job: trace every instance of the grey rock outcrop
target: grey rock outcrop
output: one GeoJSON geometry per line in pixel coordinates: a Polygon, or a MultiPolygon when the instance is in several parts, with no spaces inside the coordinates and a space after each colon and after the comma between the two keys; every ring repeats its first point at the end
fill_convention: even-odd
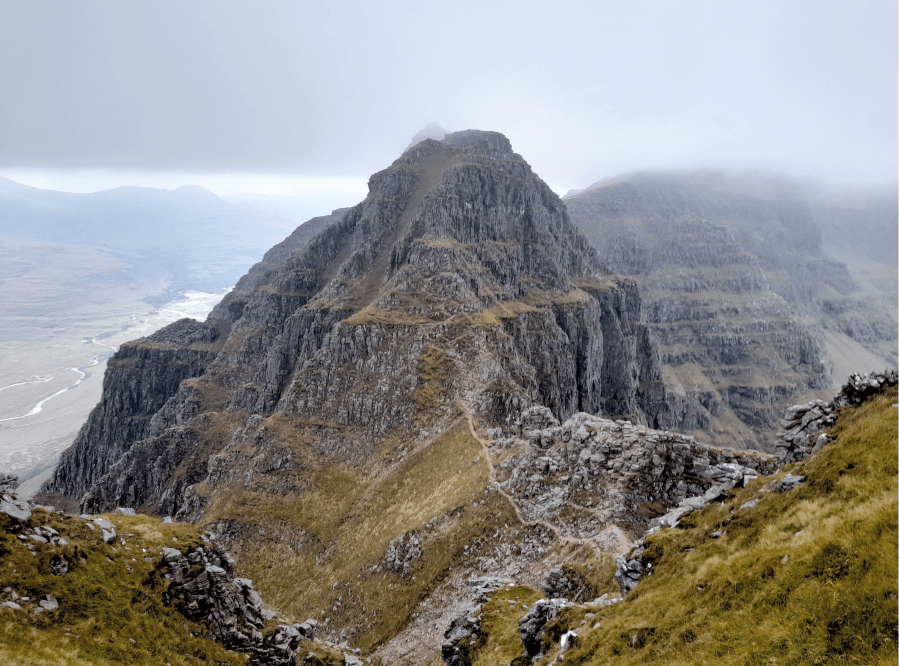
{"type": "Polygon", "coordinates": [[[787,474],[781,479],[771,483],[771,490],[776,493],[783,493],[788,492],[793,489],[805,479],[799,475],[787,474]]]}
{"type": "Polygon", "coordinates": [[[542,640],[546,624],[555,617],[560,609],[570,604],[566,599],[541,599],[534,604],[525,616],[518,621],[518,632],[527,655],[532,658],[542,653],[542,640]]]}
{"type": "Polygon", "coordinates": [[[13,474],[4,474],[0,474],[0,494],[9,494],[14,492],[19,487],[18,476],[13,474]]]}
{"type": "Polygon", "coordinates": [[[482,605],[488,601],[490,592],[494,591],[502,585],[496,580],[478,581],[478,596],[475,604],[465,612],[452,620],[449,627],[444,633],[445,642],[441,645],[441,656],[444,663],[448,666],[470,666],[481,634],[482,605]]]}
{"type": "Polygon", "coordinates": [[[406,575],[411,572],[411,564],[413,561],[421,558],[422,554],[420,541],[414,533],[407,533],[394,540],[389,542],[387,552],[385,556],[388,570],[406,575]]]}
{"type": "MultiPolygon", "coordinates": [[[[173,605],[182,615],[209,629],[209,637],[232,649],[250,654],[250,663],[256,666],[294,666],[296,659],[294,652],[302,641],[315,641],[316,620],[310,619],[302,623],[280,624],[272,631],[272,621],[281,615],[268,609],[251,581],[234,575],[235,561],[222,545],[213,543],[204,535],[205,544],[184,552],[172,547],[163,548],[154,565],[156,572],[148,579],[133,579],[133,584],[158,584],[158,577],[171,581],[163,595],[163,603],[173,605]]],[[[78,520],[47,507],[35,507],[23,502],[29,511],[36,508],[27,526],[12,524],[7,526],[33,555],[41,555],[42,567],[47,561],[52,574],[62,577],[81,567],[89,566],[85,551],[100,547],[102,543],[129,551],[125,538],[133,534],[118,535],[111,522],[101,516],[81,515],[78,520]],[[64,535],[73,539],[74,549],[64,535]],[[90,530],[86,537],[82,525],[90,530]]],[[[47,594],[43,598],[21,596],[9,586],[0,593],[0,604],[13,610],[24,610],[33,614],[57,611],[68,599],[47,594]]],[[[143,549],[146,562],[154,562],[153,556],[143,549]]],[[[129,574],[135,573],[126,565],[129,574]]]]}
{"type": "Polygon", "coordinates": [[[249,579],[233,577],[233,560],[223,546],[200,546],[186,554],[174,548],[165,548],[160,567],[168,572],[163,575],[172,581],[171,594],[182,603],[180,609],[187,617],[209,626],[214,638],[230,648],[250,653],[252,664],[280,666],[291,666],[296,663],[294,652],[301,640],[312,640],[317,624],[315,620],[289,625],[280,625],[278,632],[264,635],[258,630],[263,628],[266,613],[262,599],[249,579]]]}
{"type": "Polygon", "coordinates": [[[562,568],[556,567],[547,572],[544,577],[541,587],[549,598],[562,598],[569,599],[573,601],[581,601],[585,588],[576,581],[568,578],[562,568]]]}
{"type": "Polygon", "coordinates": [[[651,564],[645,566],[639,558],[641,553],[639,548],[627,557],[620,555],[616,557],[616,561],[617,569],[615,575],[615,579],[619,584],[622,596],[626,596],[637,584],[644,575],[651,571],[651,564]]]}
{"type": "Polygon", "coordinates": [[[836,422],[836,410],[843,406],[861,404],[864,400],[888,387],[897,385],[897,369],[888,369],[881,372],[875,372],[862,375],[852,373],[834,398],[827,400],[814,400],[804,404],[794,405],[786,410],[781,425],[783,429],[779,432],[776,454],[784,463],[801,460],[824,447],[829,440],[826,432],[836,422]]]}
{"type": "MultiPolygon", "coordinates": [[[[641,508],[647,505],[675,506],[689,498],[708,496],[707,502],[760,475],[774,473],[779,463],[775,457],[764,453],[717,447],[698,442],[693,437],[580,413],[558,425],[542,410],[530,409],[521,416],[520,433],[528,442],[517,455],[509,455],[499,467],[504,476],[500,486],[517,500],[524,516],[530,520],[550,520],[573,538],[591,538],[611,524],[629,525],[639,533],[646,524],[641,508]]],[[[498,439],[499,448],[507,446],[506,439],[498,439]]]]}
{"type": "Polygon", "coordinates": [[[476,644],[481,631],[481,617],[477,614],[466,614],[453,620],[444,635],[445,641],[441,647],[441,656],[446,666],[471,666],[476,644]]]}
{"type": "Polygon", "coordinates": [[[0,513],[4,514],[10,517],[16,524],[23,525],[28,521],[31,516],[31,508],[28,502],[19,500],[14,496],[9,494],[3,494],[0,498],[0,513]]]}

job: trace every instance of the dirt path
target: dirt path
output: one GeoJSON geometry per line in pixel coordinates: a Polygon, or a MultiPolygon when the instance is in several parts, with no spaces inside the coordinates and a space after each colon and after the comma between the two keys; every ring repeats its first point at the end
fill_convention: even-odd
{"type": "Polygon", "coordinates": [[[516,500],[500,486],[496,479],[496,472],[490,456],[488,443],[478,435],[474,425],[473,411],[469,405],[462,403],[461,408],[466,417],[471,435],[480,443],[489,471],[489,484],[509,502],[520,522],[525,525],[539,525],[553,532],[563,544],[589,545],[599,558],[603,552],[593,540],[593,537],[585,538],[572,537],[563,533],[562,528],[545,520],[528,520],[524,517],[516,500]]]}

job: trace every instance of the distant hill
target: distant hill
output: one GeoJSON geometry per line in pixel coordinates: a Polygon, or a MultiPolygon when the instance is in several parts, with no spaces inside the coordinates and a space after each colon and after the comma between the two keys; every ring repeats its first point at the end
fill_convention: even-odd
{"type": "Polygon", "coordinates": [[[169,190],[140,187],[122,187],[94,193],[79,194],[36,189],[0,177],[0,239],[88,246],[111,251],[128,265],[128,278],[136,281],[163,278],[169,281],[172,292],[187,289],[216,291],[230,286],[273,245],[312,216],[330,213],[329,202],[310,199],[300,206],[293,202],[293,215],[286,213],[283,201],[275,205],[276,198],[251,195],[235,198],[234,205],[199,186],[191,185],[169,190]]]}
{"type": "MultiPolygon", "coordinates": [[[[753,436],[763,448],[770,427],[775,425],[780,406],[831,383],[828,371],[838,378],[855,369],[874,370],[896,363],[896,300],[870,287],[858,273],[858,264],[847,266],[844,255],[830,251],[841,244],[833,229],[854,237],[852,246],[871,264],[889,243],[895,255],[895,218],[889,230],[889,200],[840,199],[842,209],[820,196],[811,203],[807,186],[780,176],[713,172],[646,172],[618,176],[566,196],[565,202],[572,220],[596,247],[601,261],[613,272],[633,277],[640,285],[644,317],[656,337],[678,415],[676,429],[707,434],[720,443],[753,436]],[[857,222],[865,218],[875,233],[862,235],[857,222]]],[[[884,284],[889,284],[890,267],[877,263],[874,272],[884,284]]]]}

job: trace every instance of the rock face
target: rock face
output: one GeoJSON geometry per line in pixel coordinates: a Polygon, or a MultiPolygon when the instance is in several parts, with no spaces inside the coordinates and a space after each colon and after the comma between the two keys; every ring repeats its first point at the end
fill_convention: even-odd
{"type": "Polygon", "coordinates": [[[19,487],[17,475],[9,474],[0,474],[0,493],[12,493],[19,487]]]}
{"type": "Polygon", "coordinates": [[[826,431],[836,422],[836,410],[843,406],[861,404],[866,398],[878,393],[884,388],[897,385],[897,369],[888,369],[882,372],[868,373],[864,375],[854,374],[850,376],[837,395],[829,400],[815,400],[805,404],[795,405],[786,410],[781,424],[783,428],[778,434],[777,456],[785,463],[801,460],[818,451],[830,441],[826,431]]]}
{"type": "Polygon", "coordinates": [[[524,648],[529,658],[535,658],[542,653],[542,640],[546,624],[555,617],[560,609],[571,603],[567,599],[542,599],[536,602],[526,615],[519,620],[518,631],[524,648]]]}
{"type": "Polygon", "coordinates": [[[124,344],[108,362],[101,402],[93,411],[72,446],[63,453],[56,472],[44,491],[74,497],[83,495],[135,441],[143,439],[151,432],[152,418],[177,391],[183,380],[201,375],[215,355],[219,331],[214,324],[183,319],[142,340],[124,344]]]}
{"type": "Polygon", "coordinates": [[[486,581],[477,588],[478,597],[475,605],[462,614],[452,619],[449,627],[444,633],[445,640],[441,647],[441,655],[443,662],[449,666],[470,666],[481,635],[481,628],[482,610],[484,603],[488,601],[490,593],[502,586],[496,581],[486,581]]]}
{"type": "Polygon", "coordinates": [[[643,173],[600,183],[564,199],[572,219],[597,248],[600,260],[613,272],[632,277],[640,285],[644,318],[656,338],[669,390],[673,427],[727,446],[736,438],[746,444],[772,451],[776,443],[770,433],[784,407],[802,395],[832,384],[826,365],[837,368],[849,347],[861,354],[882,354],[884,343],[895,349],[895,319],[873,310],[844,265],[822,254],[821,234],[806,196],[799,186],[775,178],[730,176],[714,173],[643,173]]]}
{"type": "Polygon", "coordinates": [[[186,506],[191,487],[214,471],[212,457],[252,415],[318,420],[329,425],[316,433],[315,447],[361,461],[389,435],[443,415],[462,400],[495,424],[509,424],[523,407],[540,402],[560,418],[581,411],[629,416],[635,422],[658,425],[668,419],[660,368],[647,331],[639,320],[640,302],[635,283],[603,274],[591,247],[569,221],[563,205],[500,134],[470,131],[416,144],[389,168],[371,177],[369,195],[363,203],[328,220],[324,231],[309,242],[289,239],[269,252],[202,323],[182,321],[123,348],[110,363],[102,400],[45,490],[79,501],[90,510],[143,505],[173,513],[186,506]],[[343,428],[353,427],[355,441],[348,447],[343,428]]]}
{"type": "Polygon", "coordinates": [[[687,498],[708,495],[710,500],[753,477],[774,472],[779,461],[773,456],[755,451],[743,451],[700,443],[694,437],[579,413],[559,425],[544,408],[531,408],[521,416],[520,440],[505,438],[495,439],[491,445],[499,451],[515,446],[515,454],[506,455],[500,466],[500,487],[514,498],[526,519],[536,521],[550,521],[570,537],[590,540],[598,547],[614,551],[618,544],[614,540],[606,542],[607,528],[613,525],[628,527],[632,532],[641,532],[653,511],[661,514],[660,508],[677,505],[687,498]]]}
{"type": "Polygon", "coordinates": [[[164,575],[173,582],[170,591],[182,604],[181,611],[188,618],[208,625],[214,638],[229,648],[251,653],[252,664],[279,666],[293,666],[296,662],[294,652],[302,640],[313,640],[317,623],[314,619],[291,625],[280,625],[279,631],[264,636],[261,631],[266,620],[274,618],[275,614],[265,609],[263,601],[250,580],[233,576],[234,561],[222,546],[199,546],[186,554],[174,548],[165,548],[160,568],[168,571],[164,575]]]}

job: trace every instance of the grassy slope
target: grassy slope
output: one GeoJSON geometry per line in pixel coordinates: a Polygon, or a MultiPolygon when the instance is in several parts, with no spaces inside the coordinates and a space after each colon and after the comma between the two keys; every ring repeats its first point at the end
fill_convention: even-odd
{"type": "Polygon", "coordinates": [[[62,664],[150,664],[159,666],[201,663],[220,664],[245,664],[247,657],[227,650],[202,636],[206,629],[189,621],[162,600],[168,582],[155,574],[163,545],[185,550],[201,540],[197,528],[183,524],[164,525],[158,520],[144,516],[108,516],[127,543],[110,546],[101,542],[99,530],[91,531],[81,519],[37,509],[28,526],[47,525],[59,531],[70,544],[62,547],[35,544],[35,555],[11,532],[8,517],[0,517],[0,591],[9,586],[20,595],[32,598],[30,602],[18,601],[27,608],[15,611],[0,607],[0,664],[51,666],[62,664]],[[48,593],[56,597],[60,608],[35,616],[27,611],[48,593]],[[49,565],[54,554],[63,554],[72,563],[66,576],[54,576],[49,565]]]}
{"type": "MultiPolygon", "coordinates": [[[[393,464],[368,470],[322,464],[303,472],[310,489],[302,494],[285,494],[232,492],[216,495],[205,515],[206,525],[213,526],[220,520],[242,521],[253,515],[253,529],[262,528],[264,536],[235,543],[231,549],[243,573],[253,579],[264,598],[275,607],[301,618],[330,619],[334,626],[353,627],[353,643],[367,652],[405,627],[420,600],[428,596],[451,569],[465,562],[465,546],[477,540],[488,541],[505,525],[516,525],[516,519],[508,503],[496,493],[485,493],[489,473],[479,443],[472,437],[463,418],[456,425],[424,447],[410,451],[393,464]],[[405,576],[386,570],[383,558],[389,541],[414,530],[422,543],[422,558],[411,562],[412,572],[405,576]]],[[[381,453],[395,458],[397,451],[381,453]]]]}
{"type": "MultiPolygon", "coordinates": [[[[734,491],[723,505],[713,505],[682,520],[683,528],[665,530],[648,539],[643,559],[654,562],[655,573],[642,581],[623,603],[610,607],[587,607],[594,615],[585,619],[582,613],[573,613],[553,633],[570,626],[580,634],[580,645],[570,650],[558,664],[762,664],[897,663],[897,435],[896,388],[856,408],[844,410],[834,431],[835,441],[817,455],[777,474],[777,479],[790,472],[808,477],[805,483],[783,495],[768,491],[772,478],[760,478],[748,488],[734,491]],[[754,508],[738,508],[754,498],[760,501],[754,508]],[[725,535],[713,539],[712,532],[727,530],[725,535]]],[[[498,664],[490,646],[479,654],[475,664],[498,664]]],[[[547,664],[558,655],[557,645],[540,663],[547,664]]],[[[506,611],[519,618],[523,610],[506,611]]]]}

